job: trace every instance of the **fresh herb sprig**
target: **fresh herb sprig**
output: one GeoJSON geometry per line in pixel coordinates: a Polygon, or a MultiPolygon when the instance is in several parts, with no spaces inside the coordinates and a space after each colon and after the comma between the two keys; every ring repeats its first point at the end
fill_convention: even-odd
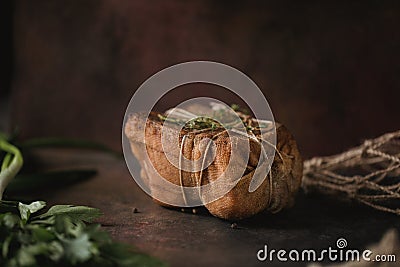
{"type": "Polygon", "coordinates": [[[134,251],[128,246],[113,242],[108,234],[100,229],[100,224],[88,224],[101,215],[98,209],[84,206],[62,205],[52,206],[46,213],[40,213],[46,205],[44,201],[35,201],[28,205],[20,202],[2,201],[0,207],[7,208],[15,208],[14,212],[0,213],[0,241],[1,245],[0,262],[1,266],[10,267],[24,266],[28,267],[43,266],[109,266],[164,266],[160,261],[140,253],[134,251]]]}
{"type": "Polygon", "coordinates": [[[263,128],[268,127],[260,123],[256,123],[257,125],[248,124],[250,117],[247,110],[243,109],[237,104],[232,104],[231,108],[238,116],[234,116],[231,111],[224,109],[214,110],[211,117],[203,116],[199,116],[188,120],[186,119],[169,116],[162,114],[157,114],[159,119],[164,122],[170,122],[179,125],[183,125],[183,130],[210,130],[227,129],[240,128],[244,126],[247,132],[251,132],[263,128]],[[240,120],[237,119],[239,116],[240,120]]]}
{"type": "Polygon", "coordinates": [[[217,121],[211,118],[207,117],[197,117],[188,121],[186,121],[182,119],[173,118],[160,114],[158,114],[159,119],[163,121],[171,122],[177,124],[184,125],[183,129],[190,130],[195,130],[210,129],[214,130],[217,129],[222,128],[222,125],[217,121]]]}
{"type": "MultiPolygon", "coordinates": [[[[38,185],[48,185],[49,181],[59,182],[67,177],[77,180],[82,179],[80,176],[94,175],[92,170],[75,170],[55,172],[42,174],[20,175],[19,179],[14,179],[23,165],[23,156],[18,147],[10,143],[7,136],[0,133],[0,156],[3,156],[0,173],[0,266],[11,267],[18,267],[77,266],[115,267],[132,266],[165,266],[163,263],[151,257],[133,250],[133,248],[113,241],[107,233],[100,229],[100,225],[91,223],[102,214],[98,209],[84,206],[62,205],[53,206],[46,212],[42,212],[46,205],[44,201],[37,201],[27,204],[17,201],[1,200],[2,194],[10,182],[15,181],[10,187],[22,191],[27,188],[34,189],[38,185]]],[[[34,146],[43,146],[47,143],[36,142],[34,146]]],[[[99,148],[104,151],[102,147],[91,147],[93,149],[99,148]]]]}

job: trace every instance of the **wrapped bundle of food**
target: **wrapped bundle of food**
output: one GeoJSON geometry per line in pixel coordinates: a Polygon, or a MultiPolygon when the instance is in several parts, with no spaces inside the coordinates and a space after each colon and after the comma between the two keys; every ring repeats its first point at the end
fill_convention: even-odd
{"type": "Polygon", "coordinates": [[[199,117],[185,122],[184,127],[173,127],[177,119],[160,113],[152,112],[148,116],[144,114],[131,114],[125,125],[125,133],[129,140],[131,149],[141,166],[141,178],[150,189],[153,199],[161,205],[169,207],[186,207],[191,205],[185,205],[195,194],[198,198],[197,206],[205,206],[212,215],[223,219],[234,220],[250,217],[264,210],[274,213],[293,204],[295,195],[300,186],[301,182],[303,163],[295,141],[290,133],[283,125],[274,123],[273,131],[265,133],[259,132],[260,122],[240,112],[235,113],[241,120],[241,124],[245,126],[245,134],[235,131],[233,126],[230,132],[217,121],[209,117],[199,117]],[[276,146],[271,144],[274,148],[269,165],[263,162],[261,140],[268,140],[268,135],[276,135],[276,146]],[[259,168],[267,168],[258,185],[251,191],[253,181],[259,168]],[[183,190],[165,191],[165,184],[159,177],[183,190]],[[184,191],[191,188],[197,188],[193,191],[184,191]],[[163,202],[162,199],[171,199],[163,202]]]}

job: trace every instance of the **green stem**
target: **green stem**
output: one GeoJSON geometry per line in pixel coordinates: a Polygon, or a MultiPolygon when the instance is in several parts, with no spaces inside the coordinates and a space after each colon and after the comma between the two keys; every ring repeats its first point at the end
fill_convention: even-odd
{"type": "Polygon", "coordinates": [[[12,145],[5,140],[4,139],[0,139],[0,150],[2,150],[14,156],[11,162],[8,161],[11,159],[6,156],[2,165],[5,168],[1,170],[0,175],[0,201],[1,199],[5,189],[10,181],[14,178],[21,168],[23,164],[23,159],[21,153],[18,148],[12,145]]]}
{"type": "Polygon", "coordinates": [[[1,171],[5,170],[9,166],[12,159],[12,154],[8,153],[7,153],[4,158],[1,166],[1,171]]]}

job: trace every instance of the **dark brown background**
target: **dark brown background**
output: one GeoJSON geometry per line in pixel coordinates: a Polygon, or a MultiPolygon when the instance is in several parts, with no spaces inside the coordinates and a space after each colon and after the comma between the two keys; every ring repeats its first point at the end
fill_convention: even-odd
{"type": "MultiPolygon", "coordinates": [[[[212,60],[232,65],[249,75],[263,90],[277,119],[287,125],[294,134],[305,157],[335,153],[354,145],[362,140],[399,128],[400,70],[400,1],[284,1],[279,4],[263,1],[192,1],[164,0],[142,1],[90,0],[0,1],[0,129],[18,127],[23,138],[52,135],[87,138],[103,142],[120,150],[121,128],[124,111],[136,88],[151,75],[165,67],[188,60],[212,60]]],[[[195,215],[162,208],[154,204],[132,180],[123,160],[99,154],[88,154],[72,151],[42,151],[40,159],[50,165],[50,169],[90,167],[98,170],[98,175],[92,179],[68,187],[61,185],[44,192],[31,192],[33,199],[44,199],[50,203],[68,203],[98,207],[105,213],[100,222],[116,239],[134,245],[145,252],[174,266],[264,266],[269,263],[257,261],[255,253],[266,244],[272,248],[326,248],[334,245],[338,237],[346,237],[351,248],[363,248],[378,241],[386,230],[393,227],[400,230],[398,217],[373,210],[361,205],[300,193],[293,208],[274,215],[265,212],[238,223],[238,229],[231,229],[231,222],[216,219],[205,212],[195,215]],[[132,213],[133,207],[139,208],[140,213],[132,213]]],[[[204,93],[204,86],[181,87],[181,93],[170,94],[158,105],[161,109],[176,105],[183,94],[187,97],[204,93]]],[[[220,90],[215,95],[228,102],[235,100],[220,90]]],[[[290,262],[280,266],[291,266],[290,262]]]]}
{"type": "MultiPolygon", "coordinates": [[[[23,137],[58,135],[89,138],[106,143],[120,150],[121,126],[124,112],[130,98],[138,86],[151,75],[165,67],[188,60],[212,60],[232,65],[249,75],[263,90],[277,119],[287,125],[297,138],[301,150],[306,157],[336,153],[363,140],[399,128],[400,66],[400,10],[398,1],[303,1],[284,1],[279,4],[262,1],[198,1],[101,1],[95,0],[73,1],[19,1],[2,1],[1,94],[3,99],[11,92],[12,105],[11,116],[12,126],[18,126],[23,137]]],[[[170,96],[160,105],[166,108],[179,100],[170,96]]],[[[198,95],[201,89],[187,88],[187,95],[198,95]]]]}

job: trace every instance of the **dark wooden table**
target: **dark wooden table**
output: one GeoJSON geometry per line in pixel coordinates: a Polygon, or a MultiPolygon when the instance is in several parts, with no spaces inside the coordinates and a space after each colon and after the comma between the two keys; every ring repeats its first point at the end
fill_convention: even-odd
{"type": "MultiPolygon", "coordinates": [[[[277,214],[263,213],[252,218],[237,222],[237,228],[232,228],[230,222],[213,217],[203,210],[196,214],[163,208],[155,204],[136,184],[130,175],[123,159],[119,159],[108,155],[74,151],[44,150],[37,155],[44,159],[48,169],[96,167],[99,175],[91,179],[69,186],[31,196],[45,200],[51,204],[68,203],[93,206],[101,209],[105,214],[99,221],[115,239],[134,245],[139,249],[166,262],[171,266],[270,266],[271,262],[259,262],[256,257],[257,251],[267,244],[270,249],[294,249],[335,247],[336,240],[341,237],[346,238],[349,248],[363,249],[369,244],[378,241],[388,228],[399,228],[400,222],[398,217],[373,210],[354,203],[341,203],[319,196],[309,196],[301,192],[294,207],[277,214]],[[133,213],[133,208],[137,208],[140,213],[133,213]]],[[[273,261],[272,266],[291,266],[295,264],[289,262],[281,263],[273,261]]],[[[305,266],[307,263],[297,263],[296,266],[305,266]]]]}

